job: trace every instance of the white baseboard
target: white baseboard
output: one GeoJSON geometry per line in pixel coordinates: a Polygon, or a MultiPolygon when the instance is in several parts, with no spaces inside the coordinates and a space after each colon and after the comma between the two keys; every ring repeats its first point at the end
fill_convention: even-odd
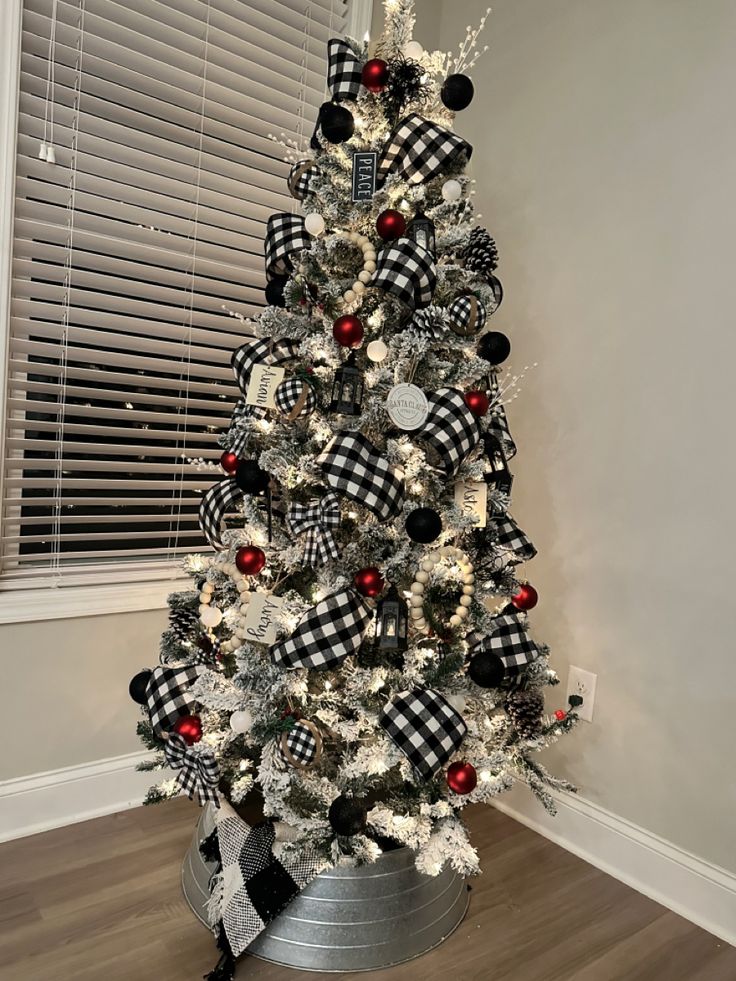
{"type": "Polygon", "coordinates": [[[736,874],[708,862],[591,802],[570,794],[554,795],[559,809],[556,817],[549,816],[525,788],[519,788],[493,802],[498,809],[574,854],[727,942],[736,946],[736,874]]]}
{"type": "Polygon", "coordinates": [[[135,753],[0,782],[0,841],[22,837],[127,809],[141,804],[146,791],[156,780],[156,774],[136,771],[135,766],[151,754],[135,753]]]}

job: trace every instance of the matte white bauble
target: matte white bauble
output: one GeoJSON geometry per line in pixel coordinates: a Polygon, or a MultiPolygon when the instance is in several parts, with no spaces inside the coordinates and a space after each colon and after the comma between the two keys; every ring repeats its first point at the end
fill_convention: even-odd
{"type": "Polygon", "coordinates": [[[466,707],[467,699],[461,694],[449,694],[444,696],[445,700],[459,713],[462,715],[466,707]]]}
{"type": "Polygon", "coordinates": [[[381,340],[374,340],[369,343],[366,349],[367,358],[375,363],[380,363],[388,356],[388,346],[381,340]]]}
{"type": "Polygon", "coordinates": [[[305,228],[308,233],[314,236],[321,235],[325,228],[325,223],[323,217],[318,213],[314,212],[306,215],[305,220],[305,228]]]}
{"type": "Polygon", "coordinates": [[[424,53],[424,47],[416,40],[412,40],[407,43],[404,48],[404,53],[407,59],[419,60],[424,53]]]}
{"type": "Polygon", "coordinates": [[[447,202],[450,203],[459,201],[462,195],[462,185],[456,180],[452,179],[445,182],[442,187],[441,191],[443,199],[447,202]]]}
{"type": "Polygon", "coordinates": [[[250,711],[246,709],[242,709],[234,712],[230,718],[230,727],[234,733],[243,734],[249,731],[252,725],[253,721],[250,711]]]}
{"type": "Polygon", "coordinates": [[[221,622],[223,618],[223,613],[219,608],[212,606],[207,606],[200,612],[200,619],[204,626],[211,628],[217,627],[221,622]]]}

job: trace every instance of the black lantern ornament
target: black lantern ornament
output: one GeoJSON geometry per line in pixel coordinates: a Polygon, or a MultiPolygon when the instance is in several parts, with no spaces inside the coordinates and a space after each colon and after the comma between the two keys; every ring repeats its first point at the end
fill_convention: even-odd
{"type": "Polygon", "coordinates": [[[356,364],[356,353],[352,352],[345,363],[336,370],[333,385],[330,407],[330,411],[345,415],[359,415],[361,411],[364,388],[363,374],[356,364]]]}
{"type": "Polygon", "coordinates": [[[406,235],[416,243],[424,248],[431,254],[433,258],[436,258],[435,225],[423,212],[418,211],[415,216],[409,224],[406,231],[406,235]]]}
{"type": "Polygon", "coordinates": [[[408,609],[407,604],[401,597],[395,585],[391,585],[387,595],[378,604],[376,614],[376,645],[379,651],[405,651],[407,647],[408,625],[408,609]]]}
{"type": "Polygon", "coordinates": [[[506,458],[499,439],[490,432],[486,432],[483,437],[484,447],[490,468],[484,475],[485,482],[496,487],[505,494],[510,495],[513,480],[513,476],[509,470],[506,458]]]}

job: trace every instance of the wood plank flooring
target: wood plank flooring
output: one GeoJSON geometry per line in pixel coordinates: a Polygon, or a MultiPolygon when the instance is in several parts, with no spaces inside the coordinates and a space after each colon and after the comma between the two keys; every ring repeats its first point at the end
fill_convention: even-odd
{"type": "MultiPolygon", "coordinates": [[[[214,940],[189,912],[179,887],[180,865],[196,820],[196,807],[183,799],[163,805],[134,810],[0,845],[0,980],[9,981],[197,981],[215,964],[214,940]]],[[[409,964],[365,975],[373,981],[636,981],[736,981],[736,950],[496,811],[484,807],[468,811],[474,842],[481,852],[484,874],[474,881],[469,912],[461,927],[440,948],[409,964]]],[[[324,975],[289,970],[245,957],[237,975],[243,981],[313,981],[326,977],[354,979],[356,975],[324,975]]]]}

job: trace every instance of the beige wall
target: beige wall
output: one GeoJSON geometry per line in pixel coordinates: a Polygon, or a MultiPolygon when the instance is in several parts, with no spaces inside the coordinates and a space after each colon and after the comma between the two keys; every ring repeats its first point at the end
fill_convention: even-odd
{"type": "Polygon", "coordinates": [[[6,743],[9,737],[12,752],[3,753],[0,780],[112,757],[144,750],[134,731],[140,714],[126,692],[130,679],[138,670],[158,663],[159,637],[166,623],[166,610],[151,611],[4,625],[0,625],[0,645],[3,667],[3,726],[6,743]]]}
{"type": "MultiPolygon", "coordinates": [[[[521,450],[516,461],[515,514],[541,551],[527,571],[542,595],[533,620],[537,635],[551,643],[563,681],[570,661],[599,674],[595,721],[548,754],[549,761],[579,783],[585,797],[713,862],[734,870],[736,667],[733,570],[735,461],[731,447],[734,403],[733,253],[736,234],[734,92],[736,88],[736,5],[730,0],[618,0],[497,0],[488,26],[491,49],[473,73],[477,99],[457,120],[457,130],[474,144],[479,211],[498,242],[506,299],[494,322],[513,339],[513,367],[539,362],[509,414],[521,450]]],[[[464,1],[459,23],[456,3],[444,0],[440,46],[453,49],[465,24],[478,21],[487,0],[464,1]]]]}

